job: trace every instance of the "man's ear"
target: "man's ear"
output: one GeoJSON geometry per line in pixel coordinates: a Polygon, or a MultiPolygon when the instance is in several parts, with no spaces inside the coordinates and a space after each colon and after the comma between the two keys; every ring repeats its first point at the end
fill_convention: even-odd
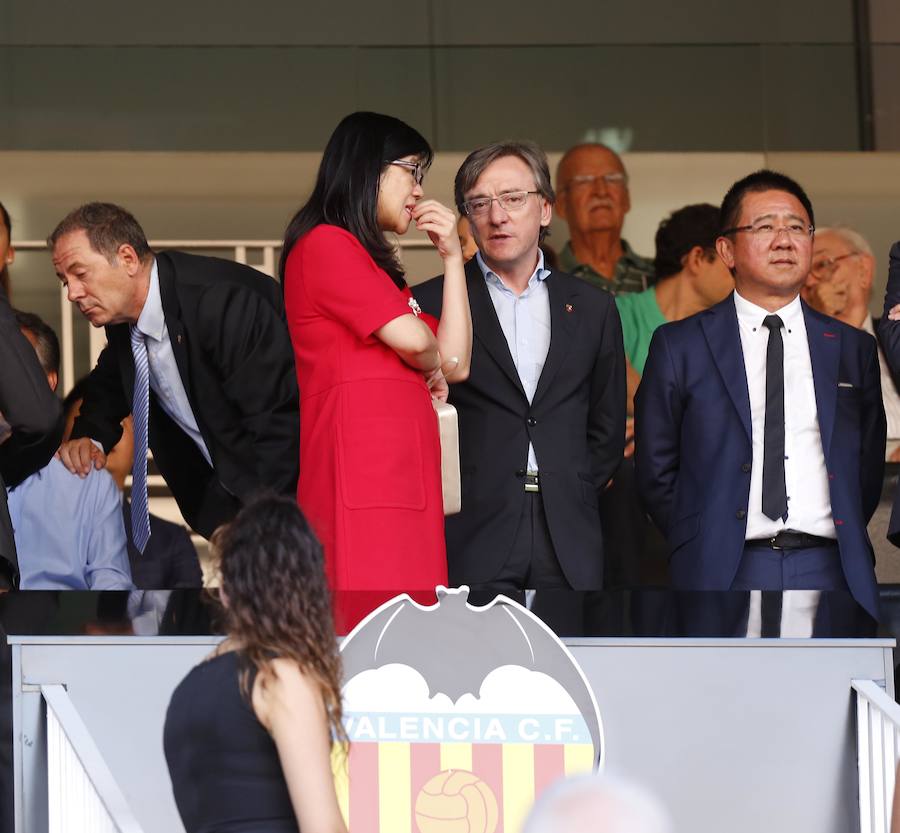
{"type": "Polygon", "coordinates": [[[876,264],[875,259],[872,255],[861,253],[859,257],[860,263],[860,279],[861,287],[868,292],[871,291],[873,283],[876,264]]]}
{"type": "Polygon", "coordinates": [[[140,269],[141,265],[141,261],[133,247],[129,244],[121,244],[116,253],[118,261],[125,267],[129,275],[134,276],[140,269]]]}
{"type": "Polygon", "coordinates": [[[51,390],[55,392],[58,386],[59,379],[57,371],[50,371],[45,375],[47,375],[47,379],[50,386],[51,390]]]}
{"type": "Polygon", "coordinates": [[[553,205],[545,197],[541,197],[542,202],[541,221],[541,227],[547,227],[550,225],[552,218],[553,205]]]}
{"type": "Polygon", "coordinates": [[[726,237],[719,236],[716,241],[716,250],[718,254],[722,259],[726,266],[733,272],[735,263],[733,247],[733,242],[726,237]]]}
{"type": "Polygon", "coordinates": [[[6,265],[10,265],[14,262],[15,258],[15,254],[16,254],[14,246],[10,245],[7,251],[6,261],[6,265]]]}

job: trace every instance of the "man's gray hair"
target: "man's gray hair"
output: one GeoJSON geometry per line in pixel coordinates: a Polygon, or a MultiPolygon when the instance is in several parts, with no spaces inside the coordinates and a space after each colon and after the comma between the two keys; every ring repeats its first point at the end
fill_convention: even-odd
{"type": "Polygon", "coordinates": [[[499,158],[510,156],[517,157],[527,164],[533,174],[536,190],[552,204],[555,199],[555,194],[552,186],[548,163],[544,152],[536,143],[525,140],[510,140],[490,144],[475,150],[468,155],[457,172],[454,191],[455,201],[460,214],[464,214],[465,193],[471,189],[488,166],[499,158]]]}
{"type": "Polygon", "coordinates": [[[857,252],[870,256],[874,256],[871,246],[863,236],[854,229],[848,226],[840,224],[837,224],[832,226],[817,228],[816,233],[817,236],[827,233],[835,234],[843,240],[853,252],[857,252]]]}
{"type": "Polygon", "coordinates": [[[671,833],[672,828],[669,816],[658,799],[641,786],[620,777],[604,775],[586,775],[561,780],[552,785],[539,798],[525,822],[522,833],[671,833]]]}

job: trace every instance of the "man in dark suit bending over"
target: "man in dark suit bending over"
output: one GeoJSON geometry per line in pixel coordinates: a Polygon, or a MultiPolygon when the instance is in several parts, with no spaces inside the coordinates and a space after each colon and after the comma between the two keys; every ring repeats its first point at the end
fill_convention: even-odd
{"type": "Polygon", "coordinates": [[[246,266],[223,260],[172,252],[153,253],[136,218],[118,206],[93,202],[71,212],[48,238],[56,271],[70,297],[94,327],[106,327],[108,343],[88,379],[84,399],[70,439],[61,448],[61,459],[71,471],[82,474],[104,465],[106,453],[120,440],[122,419],[133,413],[135,446],[131,508],[134,543],[142,552],[150,535],[146,491],[146,450],[148,445],[188,524],[207,538],[261,487],[295,495],[299,458],[299,405],[293,359],[278,283],[246,266]]]}
{"type": "MultiPolygon", "coordinates": [[[[474,334],[470,375],[466,381],[451,386],[449,401],[459,410],[462,512],[447,519],[446,529],[450,582],[488,591],[511,592],[527,588],[599,589],[603,578],[603,548],[598,501],[623,456],[625,417],[624,353],[618,313],[610,295],[569,275],[546,269],[539,244],[550,222],[554,195],[544,153],[528,141],[488,145],[467,156],[455,179],[455,197],[460,212],[468,217],[479,252],[465,267],[474,334]]],[[[443,279],[437,278],[413,289],[422,308],[439,317],[443,279]]]]}
{"type": "Polygon", "coordinates": [[[735,292],[713,308],[656,330],[635,402],[636,468],[639,493],[671,547],[670,575],[675,588],[697,590],[848,590],[869,613],[877,617],[878,601],[873,552],[866,528],[881,495],[886,430],[874,337],[813,310],[798,296],[810,270],[814,230],[813,207],[800,185],[785,176],[765,169],[736,182],[723,200],[717,251],[734,275],[735,292]]]}

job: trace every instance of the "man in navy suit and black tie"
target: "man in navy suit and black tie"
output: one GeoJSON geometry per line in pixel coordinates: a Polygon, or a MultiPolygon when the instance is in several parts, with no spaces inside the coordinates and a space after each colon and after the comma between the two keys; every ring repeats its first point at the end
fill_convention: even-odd
{"type": "Polygon", "coordinates": [[[721,207],[721,232],[716,248],[735,278],[735,292],[721,303],[687,319],[662,326],[655,333],[635,403],[636,468],[639,491],[649,512],[666,536],[671,550],[670,574],[675,588],[702,590],[848,590],[862,607],[877,618],[878,600],[873,551],[865,528],[880,498],[886,432],[875,338],[812,309],[798,295],[810,270],[815,217],[809,199],[799,184],[781,174],[763,169],[739,181],[727,193],[721,207]]]}

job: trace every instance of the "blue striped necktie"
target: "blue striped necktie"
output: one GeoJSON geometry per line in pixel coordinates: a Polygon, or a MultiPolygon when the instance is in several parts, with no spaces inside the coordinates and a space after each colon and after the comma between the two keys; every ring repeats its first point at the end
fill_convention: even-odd
{"type": "Polygon", "coordinates": [[[133,543],[139,552],[143,553],[150,535],[147,482],[148,419],[149,411],[149,366],[148,355],[143,333],[134,326],[130,326],[131,344],[135,370],[132,410],[134,435],[134,456],[132,472],[131,513],[133,543]]]}

